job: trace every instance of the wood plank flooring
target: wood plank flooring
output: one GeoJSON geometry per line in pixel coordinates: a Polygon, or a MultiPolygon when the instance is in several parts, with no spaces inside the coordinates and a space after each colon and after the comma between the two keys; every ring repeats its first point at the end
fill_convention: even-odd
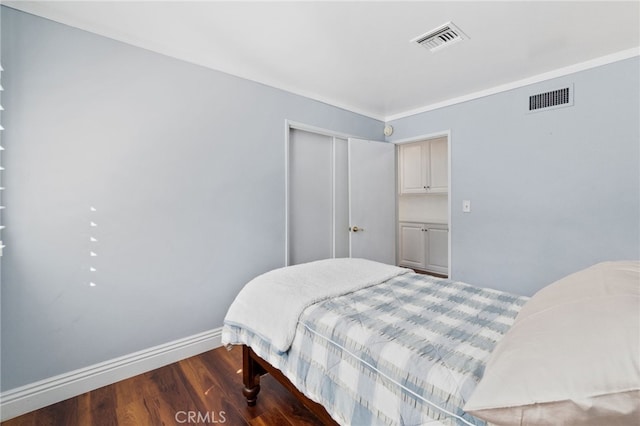
{"type": "Polygon", "coordinates": [[[256,407],[248,407],[242,393],[242,352],[239,346],[230,351],[219,348],[84,394],[4,422],[1,426],[121,426],[194,425],[249,425],[253,426],[322,425],[320,421],[271,376],[264,376],[261,381],[261,389],[256,407]]]}

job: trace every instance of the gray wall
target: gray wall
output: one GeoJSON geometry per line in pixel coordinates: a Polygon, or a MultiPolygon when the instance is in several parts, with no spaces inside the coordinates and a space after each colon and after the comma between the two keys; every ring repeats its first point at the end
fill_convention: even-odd
{"type": "MultiPolygon", "coordinates": [[[[368,138],[380,139],[383,123],[314,101],[1,7],[3,125],[5,206],[3,238],[8,246],[2,259],[1,351],[2,391],[220,326],[228,305],[248,278],[284,263],[284,119],[288,119],[368,138]],[[90,243],[91,234],[100,241],[90,243]]],[[[452,262],[454,279],[529,295],[556,278],[601,260],[640,257],[639,58],[635,58],[543,83],[394,121],[394,141],[451,128],[452,172],[452,262]],[[523,113],[527,95],[567,83],[575,84],[575,107],[533,114],[523,113]],[[472,200],[472,214],[461,213],[462,199],[472,200]]]]}
{"type": "Polygon", "coordinates": [[[2,7],[3,118],[5,150],[5,255],[2,259],[2,391],[221,326],[227,307],[246,281],[261,272],[284,265],[285,118],[366,138],[381,138],[383,123],[289,93],[200,67],[6,8],[2,7]],[[88,241],[93,234],[99,242],[88,241]]]}
{"type": "Polygon", "coordinates": [[[640,158],[639,61],[636,57],[560,78],[397,120],[391,123],[395,129],[392,142],[451,128],[451,184],[452,274],[454,279],[528,295],[564,275],[603,260],[640,258],[640,158]],[[529,95],[559,88],[567,84],[575,84],[575,103],[573,107],[529,114],[525,112],[529,95]],[[462,199],[472,201],[472,213],[462,213],[462,199]]]}

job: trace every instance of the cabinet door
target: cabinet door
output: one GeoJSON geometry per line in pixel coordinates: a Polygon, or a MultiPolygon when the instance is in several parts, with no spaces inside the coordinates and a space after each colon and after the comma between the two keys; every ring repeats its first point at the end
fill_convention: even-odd
{"type": "Polygon", "coordinates": [[[399,167],[400,173],[400,192],[404,194],[411,193],[426,193],[426,180],[425,159],[427,151],[422,143],[412,143],[400,146],[400,163],[399,167]]]}
{"type": "Polygon", "coordinates": [[[444,193],[448,192],[448,159],[447,138],[441,138],[430,141],[429,145],[428,166],[428,172],[429,176],[428,183],[428,192],[435,193],[444,193]]]}
{"type": "Polygon", "coordinates": [[[425,233],[422,224],[412,223],[400,223],[399,227],[400,253],[399,264],[403,266],[411,267],[419,269],[424,269],[426,256],[425,233]]]}
{"type": "Polygon", "coordinates": [[[448,274],[448,229],[441,227],[427,227],[427,245],[426,270],[444,274],[448,274]]]}

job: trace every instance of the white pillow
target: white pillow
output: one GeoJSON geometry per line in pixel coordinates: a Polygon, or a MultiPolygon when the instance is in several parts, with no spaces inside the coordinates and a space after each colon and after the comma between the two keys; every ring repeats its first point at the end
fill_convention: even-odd
{"type": "Polygon", "coordinates": [[[499,342],[490,357],[483,377],[464,408],[467,412],[497,425],[640,425],[640,261],[601,263],[566,277],[540,290],[525,304],[511,328],[499,342]]]}

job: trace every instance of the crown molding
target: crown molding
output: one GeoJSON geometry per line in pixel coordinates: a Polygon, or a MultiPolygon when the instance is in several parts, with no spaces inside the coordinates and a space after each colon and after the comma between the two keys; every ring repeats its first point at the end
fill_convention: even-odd
{"type": "Polygon", "coordinates": [[[635,57],[640,56],[640,47],[629,49],[582,62],[530,77],[457,97],[400,113],[391,115],[385,117],[385,122],[389,122],[426,112],[446,107],[484,97],[545,81],[582,71],[635,57]]]}

